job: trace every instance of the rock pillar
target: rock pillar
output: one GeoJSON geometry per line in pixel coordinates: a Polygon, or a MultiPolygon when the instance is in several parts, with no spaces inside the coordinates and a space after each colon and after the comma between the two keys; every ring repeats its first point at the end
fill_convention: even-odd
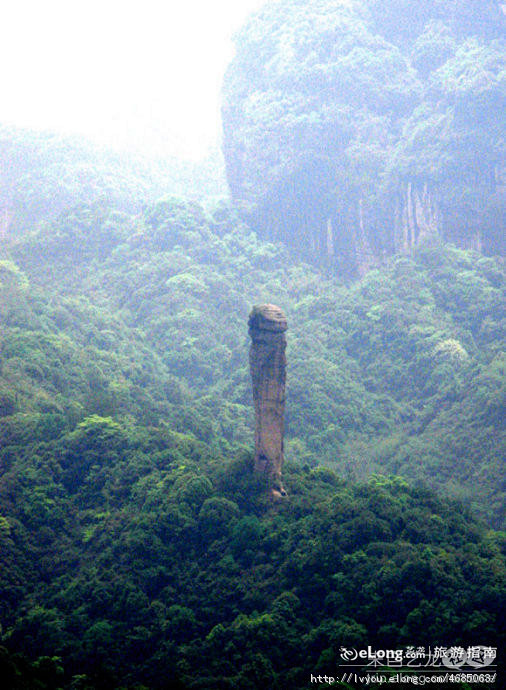
{"type": "Polygon", "coordinates": [[[268,476],[273,496],[286,496],[281,480],[281,475],[283,460],[284,420],[286,367],[286,358],[285,354],[287,322],[285,316],[279,307],[271,304],[266,304],[253,307],[248,322],[250,335],[252,340],[249,355],[255,411],[255,470],[268,476]]]}

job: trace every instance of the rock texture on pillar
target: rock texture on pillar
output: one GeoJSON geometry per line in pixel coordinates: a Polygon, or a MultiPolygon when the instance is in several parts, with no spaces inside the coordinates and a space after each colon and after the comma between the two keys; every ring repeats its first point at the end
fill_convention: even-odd
{"type": "Polygon", "coordinates": [[[255,470],[268,476],[273,496],[286,496],[281,479],[283,461],[284,417],[285,399],[286,361],[285,357],[287,321],[280,307],[270,304],[254,306],[248,320],[249,331],[252,341],[250,349],[250,367],[253,389],[253,397],[255,409],[255,470]]]}

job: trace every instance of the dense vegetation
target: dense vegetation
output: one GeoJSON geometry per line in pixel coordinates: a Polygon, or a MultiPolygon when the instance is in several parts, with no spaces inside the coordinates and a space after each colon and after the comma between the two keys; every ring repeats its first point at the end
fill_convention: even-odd
{"type": "Polygon", "coordinates": [[[501,260],[443,246],[421,248],[414,257],[396,257],[386,269],[370,272],[361,281],[348,285],[324,277],[306,265],[291,262],[284,251],[259,241],[223,204],[210,217],[196,204],[175,200],[149,206],[142,218],[132,218],[104,206],[80,207],[12,244],[10,257],[1,264],[4,330],[2,342],[3,414],[0,429],[3,439],[14,439],[50,414],[58,434],[91,414],[133,417],[149,423],[178,418],[177,431],[191,431],[206,443],[213,437],[223,453],[251,443],[252,411],[247,355],[248,341],[246,322],[252,303],[270,300],[283,305],[289,319],[289,404],[287,412],[288,456],[311,465],[326,462],[348,478],[362,479],[375,470],[418,479],[472,501],[497,526],[504,526],[504,490],[501,467],[505,436],[502,426],[504,359],[501,349],[504,296],[504,274],[501,260]],[[198,410],[200,422],[191,422],[198,410]]]}
{"type": "MultiPolygon", "coordinates": [[[[505,592],[499,575],[504,566],[504,538],[484,530],[462,508],[422,490],[411,490],[400,480],[377,479],[365,486],[346,486],[327,470],[289,467],[286,477],[291,499],[275,510],[267,510],[245,459],[222,465],[206,445],[164,429],[125,427],[95,416],[56,442],[37,445],[37,463],[20,461],[5,504],[10,513],[1,538],[7,569],[1,573],[6,644],[30,657],[43,655],[31,673],[52,672],[47,687],[104,688],[131,686],[137,681],[150,688],[306,688],[310,672],[333,673],[339,665],[339,647],[394,646],[444,644],[500,644],[500,612],[505,592]],[[78,462],[88,469],[76,475],[78,462]],[[58,666],[66,671],[58,680],[58,666]]],[[[16,656],[2,666],[4,679],[10,665],[21,664],[16,656]]]]}
{"type": "Polygon", "coordinates": [[[426,247],[349,286],[321,276],[308,266],[291,262],[283,251],[259,241],[223,203],[209,216],[198,205],[174,199],[151,205],[140,218],[99,205],[78,207],[14,241],[0,263],[2,336],[0,393],[2,573],[3,673],[12,678],[12,687],[110,688],[141,683],[150,688],[167,687],[305,687],[310,669],[335,670],[340,645],[495,644],[502,598],[503,538],[476,521],[464,506],[384,475],[394,473],[462,496],[497,526],[503,523],[504,487],[501,483],[503,362],[500,351],[501,261],[446,246],[426,247]],[[291,496],[287,504],[272,510],[251,471],[252,418],[248,376],[246,319],[251,303],[268,299],[281,303],[289,315],[289,396],[286,482],[291,496]],[[324,462],[347,480],[317,467],[324,462]]]}
{"type": "Polygon", "coordinates": [[[49,131],[41,132],[0,125],[0,239],[21,233],[39,221],[55,217],[64,210],[79,203],[92,203],[106,200],[116,208],[129,212],[137,211],[165,194],[183,194],[188,197],[202,200],[225,192],[221,156],[215,151],[209,153],[207,158],[197,164],[173,158],[154,159],[137,153],[108,150],[82,138],[66,136],[49,131]]]}
{"type": "MultiPolygon", "coordinates": [[[[498,252],[503,224],[500,208],[502,15],[495,0],[474,1],[279,0],[257,13],[239,34],[237,55],[226,78],[224,151],[234,204],[213,198],[223,188],[218,157],[211,157],[203,168],[100,151],[78,141],[4,127],[0,128],[0,682],[10,690],[209,690],[312,687],[309,674],[337,674],[342,646],[384,648],[485,645],[505,649],[501,617],[506,607],[505,428],[505,265],[498,252]],[[288,377],[284,481],[289,498],[274,503],[252,467],[253,416],[248,365],[247,318],[253,303],[279,303],[288,318],[288,377]]],[[[455,687],[499,688],[498,684],[451,684],[455,687]]]]}
{"type": "Polygon", "coordinates": [[[234,198],[242,204],[247,217],[265,238],[284,241],[302,255],[343,272],[363,271],[387,254],[415,246],[421,239],[437,235],[465,247],[484,248],[488,253],[502,251],[505,226],[504,203],[505,14],[500,0],[339,0],[283,0],[266,4],[237,35],[237,53],[225,79],[224,124],[224,149],[229,183],[234,198]]]}

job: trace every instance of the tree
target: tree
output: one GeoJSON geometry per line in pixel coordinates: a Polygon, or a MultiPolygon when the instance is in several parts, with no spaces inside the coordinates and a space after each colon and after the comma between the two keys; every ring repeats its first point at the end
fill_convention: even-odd
{"type": "Polygon", "coordinates": [[[495,195],[501,195],[502,123],[500,112],[504,112],[503,46],[495,27],[505,24],[499,3],[491,0],[478,9],[474,0],[462,0],[449,3],[400,0],[342,3],[313,1],[304,3],[284,1],[268,5],[252,17],[237,37],[238,51],[224,79],[224,152],[231,194],[262,237],[286,243],[303,256],[351,273],[368,268],[372,262],[395,250],[408,251],[421,242],[439,234],[461,244],[497,252],[497,234],[490,226],[505,227],[495,195]],[[482,19],[474,30],[468,20],[474,11],[482,19]],[[468,226],[458,230],[464,217],[468,226]]]}

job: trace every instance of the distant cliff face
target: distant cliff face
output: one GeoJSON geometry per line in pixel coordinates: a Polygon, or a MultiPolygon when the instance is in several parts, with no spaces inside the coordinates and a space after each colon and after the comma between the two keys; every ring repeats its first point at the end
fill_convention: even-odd
{"type": "Polygon", "coordinates": [[[252,340],[250,350],[250,364],[255,412],[255,470],[268,476],[273,496],[286,496],[281,479],[284,443],[284,423],[286,364],[285,352],[287,323],[286,318],[280,308],[271,304],[264,304],[253,308],[248,320],[249,332],[252,340]]]}
{"type": "Polygon", "coordinates": [[[247,219],[263,238],[288,245],[298,256],[346,273],[360,273],[394,252],[406,252],[435,237],[489,253],[502,253],[506,226],[505,213],[504,161],[506,154],[503,126],[506,95],[501,75],[506,54],[501,35],[505,28],[505,14],[496,0],[483,0],[478,11],[476,0],[442,3],[435,0],[356,0],[349,2],[332,0],[280,1],[265,5],[237,35],[237,53],[225,76],[223,107],[223,146],[230,192],[247,219]]]}

